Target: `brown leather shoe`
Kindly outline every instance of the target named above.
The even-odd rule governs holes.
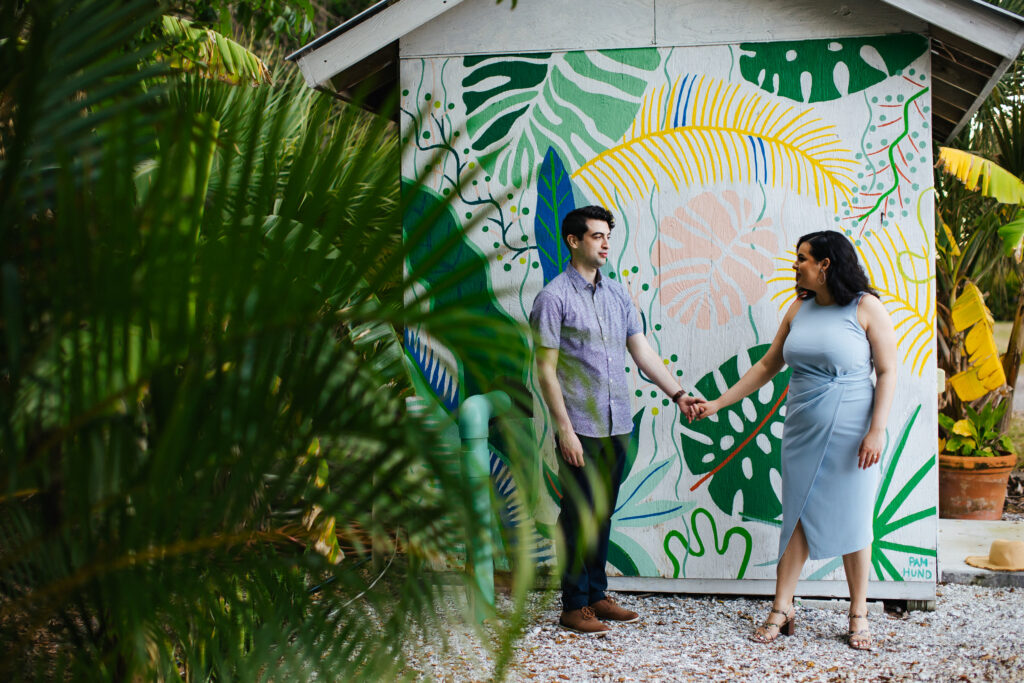
[[[597,619],[593,610],[589,607],[583,607],[580,609],[567,611],[563,611],[560,617],[559,624],[564,628],[584,635],[595,636],[605,636],[609,630],[609,627]]]
[[[631,623],[639,620],[639,613],[626,609],[621,606],[612,598],[608,597],[594,603],[590,607],[597,618],[625,623]]]

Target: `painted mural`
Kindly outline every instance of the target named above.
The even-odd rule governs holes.
[[[935,581],[936,481],[933,230],[928,42],[915,34],[851,39],[580,52],[513,54],[406,60],[402,65],[403,177],[425,179],[407,223],[449,197],[452,203],[435,229],[438,241],[469,225],[456,259],[487,259],[487,277],[465,283],[466,294],[488,294],[480,309],[524,322],[539,289],[566,266],[568,255],[557,230],[563,216],[578,205],[603,204],[618,218],[605,275],[621,281],[637,305],[647,336],[685,388],[710,399],[719,395],[763,355],[793,294],[791,265],[798,236],[824,227],[843,231],[852,241],[897,326],[901,364],[880,485],[874,502],[873,576],[878,581]],[[631,367],[635,438],[613,520],[610,572],[629,576],[726,579],[773,578],[781,516],[780,448],[789,372],[714,418],[689,424],[655,386]],[[555,523],[560,492],[550,427],[530,364],[501,371],[521,378],[535,392],[535,440],[543,461],[543,492],[516,492],[500,447],[492,449],[492,473],[510,525],[529,514],[540,522],[533,557],[544,562],[554,555],[546,530]],[[461,372],[461,362],[413,329],[406,337],[407,352],[420,373],[420,388],[449,410],[478,389]],[[841,579],[839,559],[807,564],[804,579]],[[460,264],[440,263],[423,277],[423,288]]]

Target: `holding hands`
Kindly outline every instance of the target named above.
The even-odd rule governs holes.
[[[706,404],[705,399],[699,397],[682,395],[675,401],[680,410],[687,418],[691,422],[702,417],[701,410]]]

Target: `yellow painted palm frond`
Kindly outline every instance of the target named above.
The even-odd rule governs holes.
[[[892,318],[897,337],[897,345],[905,363],[909,364],[912,372],[921,376],[928,362],[932,358],[935,338],[935,313],[933,287],[934,279],[931,269],[933,259],[926,238],[920,251],[913,250],[897,224],[895,234],[887,229],[874,230],[872,239],[862,239],[856,248],[874,289],[878,292]]]
[[[963,343],[969,358],[970,368],[951,377],[949,382],[962,401],[974,401],[1007,382],[1004,371],[993,336],[993,317],[986,305],[979,289],[973,282],[967,281],[963,292],[954,303],[951,312],[954,327],[958,332],[970,328]]]
[[[777,101],[742,84],[731,84],[704,76],[687,76],[646,93],[635,121],[620,143],[596,156],[572,175],[588,186],[594,197],[607,205],[614,205],[615,194],[632,199],[648,195],[652,188],[658,189],[710,184],[718,181],[761,183],[815,197],[818,204],[838,210],[840,196],[849,199],[850,173],[855,164],[833,126],[813,117],[812,111]]]
[[[777,265],[774,276],[767,281],[768,285],[774,290],[771,296],[772,300],[777,302],[780,311],[785,310],[796,298],[794,275],[792,265],[796,258],[796,250],[790,249],[775,258]]]
[[[1024,182],[1005,169],[991,161],[966,151],[940,146],[937,166],[958,179],[970,190],[979,190],[983,196],[990,197],[1007,204],[1024,204]]]

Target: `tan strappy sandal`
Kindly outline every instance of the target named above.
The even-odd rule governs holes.
[[[855,614],[851,611],[849,615],[850,624],[850,628],[848,632],[848,639],[849,645],[852,649],[864,651],[868,651],[873,649],[873,640],[869,628],[854,630],[853,623],[853,619],[863,619],[867,622],[867,614],[866,610],[863,614]]]
[[[763,643],[770,643],[775,641],[780,635],[784,635],[788,636],[793,635],[795,628],[795,606],[791,606],[788,613],[777,609],[773,606],[768,617],[761,626],[758,627],[751,636],[752,641]],[[784,617],[784,621],[780,623],[776,623],[769,621],[772,614],[777,614]]]

